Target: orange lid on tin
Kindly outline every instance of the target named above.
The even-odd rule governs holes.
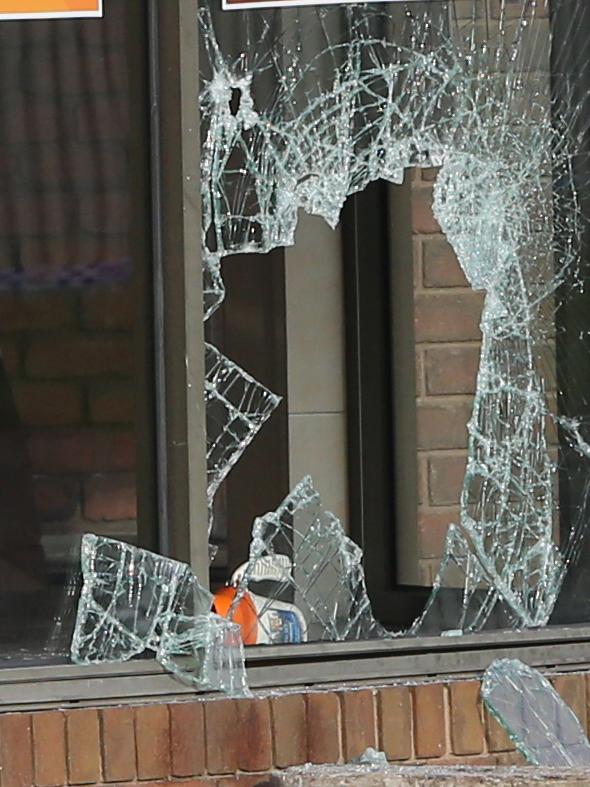
[[[232,620],[240,626],[241,635],[244,645],[251,645],[256,644],[257,638],[257,614],[255,606],[249,594],[246,592],[237,603],[232,612]],[[223,617],[228,617],[231,608],[237,594],[237,589],[232,586],[225,586],[219,590],[214,594],[213,611]]]

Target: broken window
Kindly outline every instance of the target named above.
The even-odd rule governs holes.
[[[71,655],[79,663],[125,660],[151,651],[164,667],[194,687],[245,692],[241,644],[270,644],[477,632],[485,628],[536,627],[589,616],[590,584],[583,568],[590,450],[587,275],[587,67],[575,38],[590,27],[582,2],[429,2],[226,12],[206,4],[197,19],[202,38],[200,111],[202,119],[201,181],[206,369],[208,520],[190,525],[210,532],[212,596],[188,566],[128,544],[134,534],[104,532],[83,538],[83,593],[74,580],[63,611],[53,616],[52,629],[62,645],[74,605],[78,608]],[[356,409],[372,410],[376,389],[359,358],[398,353],[396,311],[374,346],[364,323],[350,323],[351,295],[362,267],[382,265],[371,297],[400,299],[398,267],[416,268],[405,315],[416,322],[416,365],[394,363],[397,374],[359,446],[351,438]],[[374,612],[370,566],[362,565],[377,527],[384,556],[407,584],[432,586],[412,622]],[[356,231],[361,196],[382,190],[377,216],[387,245],[404,236],[418,256],[383,255]],[[395,499],[372,522],[358,521],[359,499],[373,497],[372,475],[385,493],[398,494],[403,465],[415,467],[427,465],[427,486],[410,480],[404,516]],[[447,294],[432,254],[436,242],[451,250],[458,262]],[[448,386],[448,367],[464,370],[466,348],[471,354],[474,391]],[[437,515],[440,549],[424,554],[411,548]],[[407,373],[419,406],[402,416],[394,403]],[[382,432],[392,429],[398,441],[393,465],[381,462],[386,450],[372,458]],[[454,500],[439,475],[454,460],[465,462]],[[455,332],[474,290],[480,306],[467,338]],[[401,197],[415,182],[414,237]],[[463,443],[448,445],[439,434],[453,423]],[[361,396],[350,396],[353,369]],[[436,383],[436,367],[447,373],[447,383]],[[415,442],[403,431],[413,417]],[[450,349],[435,339],[444,328]],[[359,475],[353,494],[347,479]],[[356,341],[365,355],[350,352]]]
[[[585,397],[578,395],[572,358],[586,358],[588,337],[584,316],[586,180],[580,160],[586,141],[586,90],[577,67],[568,60],[568,41],[587,20],[581,4],[551,4],[541,2],[499,3],[493,8],[475,0],[469,9],[442,2],[390,4],[375,6],[240,12],[239,26],[231,17],[206,8],[200,16],[205,52],[201,108],[204,125],[202,162],[204,263],[207,292],[206,320],[224,312],[222,278],[241,255],[268,254],[282,248],[297,250],[296,231],[313,215],[336,228],[346,201],[376,181],[400,184],[408,167],[426,170],[432,178],[433,216],[459,263],[465,286],[483,294],[473,400],[462,401],[467,459],[455,515],[444,524],[446,538],[428,602],[407,633],[472,633],[488,627],[537,627],[560,619],[559,593],[569,582],[584,599],[589,594],[572,578],[583,546],[587,492],[588,433]],[[276,585],[296,586],[289,603],[296,603],[298,537],[290,523],[281,525],[286,541],[276,561],[273,535],[260,539],[264,521],[279,521],[289,496],[275,514],[266,514],[255,522],[249,561],[234,577],[238,595],[272,562]],[[300,359],[298,373],[314,378],[312,341],[309,367]],[[432,423],[446,417],[440,401]],[[278,602],[282,592],[268,591]],[[260,484],[266,470],[259,464]]]
[[[585,142],[585,101],[573,101],[579,85],[564,55],[558,5],[550,22],[548,5],[524,1],[516,15],[502,3],[489,17],[479,1],[463,16],[453,3],[436,2],[321,9],[240,12],[240,26],[229,15],[206,8],[199,17],[205,52],[201,91],[204,311],[208,335],[206,380],[209,522],[214,578],[231,580],[200,605],[179,603],[172,585],[141,569],[125,570],[128,552],[120,547],[105,576],[87,564],[72,654],[82,662],[87,637],[98,659],[123,658],[150,647],[165,667],[194,685],[236,692],[243,679],[228,679],[227,661],[243,666],[237,644],[276,644],[477,632],[486,628],[537,627],[559,619],[558,601],[583,548],[589,435],[583,404],[565,370],[573,350],[584,355],[588,333],[573,315],[584,289],[585,180],[577,162]],[[346,493],[343,518],[331,512],[335,505],[307,471],[294,478],[296,418],[327,413],[292,412],[287,399],[304,382],[316,390],[329,364],[318,363],[313,332],[307,336],[296,358],[289,357],[290,315],[305,311],[314,294],[290,273],[289,265],[325,270],[330,259],[308,243],[321,236],[320,220],[334,232],[321,248],[335,247],[345,256],[346,233],[336,232],[347,200],[381,182],[402,187],[409,169],[427,171],[432,193],[432,220],[457,258],[465,288],[481,293],[474,392],[463,424],[467,455],[455,517],[444,523],[444,546],[426,605],[409,626],[387,629],[375,617]],[[96,650],[112,622],[133,643],[118,656]],[[272,426],[277,454],[262,452],[232,496],[231,485]],[[241,503],[249,517],[238,538],[242,559],[234,560],[229,534]],[[103,586],[108,614],[94,621],[88,599]],[[330,462],[317,462],[317,450],[301,451],[321,475]],[[333,344],[344,368],[349,361],[341,335]],[[318,417],[304,440],[311,447],[323,424]],[[170,560],[143,555],[142,563],[171,568]],[[175,567],[193,588],[200,585],[187,566]],[[249,516],[250,500],[274,500]],[[129,590],[143,575],[146,598]],[[223,664],[208,678],[207,657]],[[248,361],[265,372],[259,381]],[[346,396],[337,414],[346,419]],[[286,335],[287,354],[276,349]],[[341,275],[342,297],[346,300],[346,277]],[[291,284],[300,297],[289,301]]]

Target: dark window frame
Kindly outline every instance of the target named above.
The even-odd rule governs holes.
[[[398,529],[403,526],[417,530],[417,510],[410,511],[406,501],[417,501],[413,318],[413,278],[410,204],[411,187],[408,176],[402,186],[392,186],[382,181],[372,183],[361,193],[352,196],[344,207],[342,220],[345,278],[350,519],[352,536],[363,547],[366,581],[376,617],[391,629],[404,630],[419,616],[430,594],[429,588],[404,584],[398,580]],[[389,229],[395,214],[396,238],[391,237]]]
[[[202,277],[194,273],[200,269],[201,220],[200,211],[200,139],[197,95],[199,78],[198,57],[197,0],[174,0],[165,3],[149,0],[150,92],[151,119],[154,273],[159,535],[159,552],[190,563],[204,585],[208,584],[209,567],[207,521],[205,411],[203,396],[205,374]]]

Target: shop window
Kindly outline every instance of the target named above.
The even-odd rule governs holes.
[[[204,584],[211,555],[211,589],[219,590],[249,557],[252,522],[271,512],[310,473],[326,508],[338,518],[351,576],[359,577],[359,557],[348,537],[363,549],[368,597],[379,623],[336,637],[316,625],[307,626],[307,640],[388,638],[390,633],[457,635],[486,629],[544,627],[548,623],[588,621],[584,564],[588,458],[585,321],[587,179],[577,156],[586,144],[584,101],[574,101],[580,65],[562,54],[571,51],[571,18],[563,30],[563,5],[429,2],[353,8],[225,12],[206,5],[201,14],[203,238],[197,238],[196,69],[178,74],[182,48],[167,50],[167,78],[151,87],[165,144],[151,134],[152,166],[147,158],[145,22],[135,5],[110,0],[104,22],[67,23],[66,43],[52,51],[48,42],[58,27],[22,28],[37,47],[49,46],[49,67],[26,66],[3,114],[9,155],[4,165],[15,196],[5,203],[8,251],[7,316],[14,303],[18,326],[4,343],[8,471],[23,490],[12,518],[28,526],[8,531],[15,569],[28,565],[24,578],[11,581],[3,629],[14,639],[8,658],[65,659],[79,584],[77,536],[87,529],[189,561]],[[25,255],[29,214],[19,206],[32,188],[38,223],[31,234],[48,249],[65,251],[43,263]],[[29,644],[10,610],[16,594],[39,608],[40,631],[28,625]],[[202,341],[201,306],[189,283],[202,239],[206,346]],[[147,172],[153,176],[156,271],[152,312]],[[205,355],[209,466],[204,466],[200,364]],[[42,417],[19,406],[19,385],[34,385],[34,407],[58,399]],[[80,49],[85,65],[67,79],[60,73],[61,53]],[[125,54],[127,82],[101,49],[115,42]],[[79,168],[70,150],[86,142],[100,162]],[[17,74],[28,49],[15,34],[0,57],[14,50]],[[304,605],[300,588],[278,599],[293,616]],[[37,338],[31,302],[43,296],[43,336]],[[166,388],[166,435],[151,400]],[[284,557],[290,559],[308,534],[290,532]],[[114,133],[123,161],[120,172],[106,157]],[[51,500],[52,519],[29,511],[31,501]],[[273,579],[254,580],[262,597],[274,597]],[[161,44],[181,16],[151,31]],[[28,116],[49,140],[28,140]],[[333,585],[317,582],[314,592],[330,603]],[[80,251],[89,234],[98,250],[87,258]],[[79,93],[77,77],[88,73],[89,93]],[[33,342],[40,341],[55,358],[50,364]],[[41,143],[60,159],[49,167]],[[70,333],[84,333],[76,356]],[[98,52],[98,76],[85,61]],[[158,276],[167,270],[164,303]]]

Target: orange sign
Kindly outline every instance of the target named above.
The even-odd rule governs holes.
[[[0,20],[70,18],[93,17],[101,17],[103,13],[103,0],[0,0]]]

